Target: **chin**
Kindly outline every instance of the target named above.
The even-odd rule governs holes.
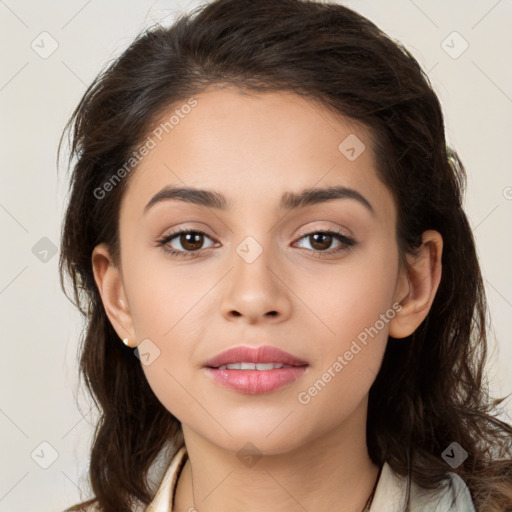
[[[278,433],[279,427],[276,430],[277,421],[272,424],[253,423],[248,424],[224,425],[226,429],[232,436],[231,438],[226,434],[221,437],[211,437],[211,431],[203,433],[198,432],[202,437],[206,437],[210,442],[226,450],[234,451],[239,457],[246,454],[257,456],[270,455],[280,455],[288,453],[301,448],[307,441],[303,431],[297,432],[297,428],[293,426],[287,428],[283,427]]]

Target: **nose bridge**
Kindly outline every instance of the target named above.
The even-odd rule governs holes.
[[[254,236],[248,235],[235,247],[232,256],[232,263],[233,269],[230,273],[229,285],[223,297],[222,307],[224,315],[243,316],[253,321],[266,315],[271,317],[287,315],[289,311],[289,299],[287,295],[287,289],[282,282],[284,277],[279,265],[278,260],[273,253],[271,236],[258,235],[259,240]]]
[[[272,267],[277,267],[277,261],[274,254],[272,256],[271,237],[259,235],[257,239],[254,235],[247,235],[236,247],[233,255],[234,273],[234,278],[235,284],[241,286],[249,292],[268,295],[274,291],[276,278],[275,271]]]

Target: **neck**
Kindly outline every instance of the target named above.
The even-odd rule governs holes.
[[[362,512],[376,481],[379,469],[369,458],[366,443],[366,402],[342,424],[318,436],[312,441],[308,440],[300,446],[285,453],[274,455],[263,454],[255,464],[242,464],[235,451],[227,450],[184,428],[184,437],[188,455],[188,459],[181,473],[176,490],[174,512],[220,512],[229,511],[259,512],[266,509],[275,512],[296,512],[305,510],[319,512]]]

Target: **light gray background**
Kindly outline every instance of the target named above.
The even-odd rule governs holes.
[[[169,25],[177,12],[199,5],[199,1],[54,1],[0,0],[1,65],[0,69],[1,153],[0,222],[3,251],[0,273],[1,354],[0,421],[1,438],[0,511],[60,511],[88,495],[86,476],[89,448],[95,420],[88,398],[77,387],[77,344],[82,322],[78,313],[61,292],[57,272],[58,254],[42,252],[53,244],[57,249],[66,191],[65,169],[56,172],[56,148],[63,126],[88,85],[106,62],[125,49],[139,30],[158,19]],[[449,143],[458,151],[469,173],[466,207],[476,238],[486,287],[497,346],[492,344],[488,373],[494,395],[512,393],[510,332],[512,327],[511,217],[512,213],[511,135],[512,131],[512,0],[419,0],[368,1],[356,0],[343,2],[373,21],[391,36],[403,42],[427,71],[443,106]],[[52,37],[59,47],[44,59],[39,54],[51,50]],[[51,463],[54,449],[59,455],[47,469],[40,467]],[[506,401],[510,420],[512,401]],[[466,42],[470,46],[458,57]]]

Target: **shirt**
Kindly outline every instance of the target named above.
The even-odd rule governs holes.
[[[462,479],[454,473],[449,472],[451,486],[445,483],[439,490],[427,490],[420,487],[414,482],[411,483],[410,496],[410,512],[476,512],[468,488]],[[405,510],[406,496],[408,479],[394,472],[388,464],[384,462],[369,512],[401,512]],[[165,472],[157,491],[152,501],[145,510],[145,512],[173,512],[174,491],[181,470],[187,458],[186,447],[182,446],[174,456]]]

